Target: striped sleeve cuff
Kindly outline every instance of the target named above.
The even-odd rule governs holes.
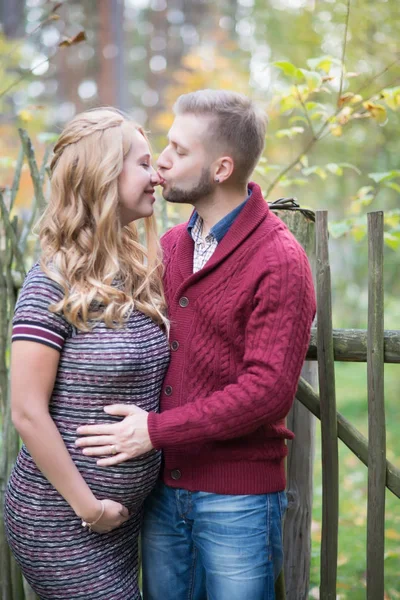
[[[61,351],[65,342],[65,338],[60,334],[42,325],[20,322],[15,324],[14,325],[12,331],[12,342],[21,340],[37,342],[46,345],[59,351]]]

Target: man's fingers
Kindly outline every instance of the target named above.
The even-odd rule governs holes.
[[[96,464],[103,467],[112,466],[119,464],[125,461],[129,458],[127,454],[125,453],[120,453],[118,454],[107,458],[101,459],[96,461]]]
[[[133,414],[137,408],[135,405],[115,404],[111,405],[108,405],[104,407],[104,411],[108,414],[114,415],[117,416],[127,416]]]
[[[94,447],[84,448],[82,452],[83,452],[84,455],[89,456],[103,456],[114,455],[113,448],[113,444],[109,444],[104,446]]]
[[[77,428],[77,433],[80,435],[112,435],[116,433],[118,426],[119,428],[119,423],[115,423],[113,424],[89,425],[84,425]]]
[[[113,443],[113,437],[109,436],[103,436],[96,436],[80,438],[76,440],[75,445],[80,447],[95,446],[111,446]]]

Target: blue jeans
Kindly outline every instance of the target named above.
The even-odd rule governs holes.
[[[274,583],[281,570],[283,562],[282,535],[282,521],[287,506],[286,493],[281,492],[259,495],[224,495],[202,492],[193,492],[169,487],[160,482],[145,502],[145,511],[142,532],[143,600],[275,600]]]

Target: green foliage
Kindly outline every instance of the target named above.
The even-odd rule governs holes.
[[[392,179],[400,177],[400,170],[393,170],[389,172],[377,173],[370,173],[367,175],[377,183],[381,183],[385,181],[388,181]]]
[[[289,61],[276,61],[271,64],[284,76],[284,82],[271,100],[270,111],[285,126],[277,129],[274,134],[276,139],[297,142],[298,153],[289,165],[282,165],[280,170],[267,164],[258,167],[257,172],[265,176],[272,171],[277,171],[267,190],[267,196],[277,186],[290,189],[312,185],[316,177],[323,181],[327,180],[329,176],[342,177],[347,170],[352,170],[363,183],[350,199],[347,210],[349,216],[331,225],[331,233],[335,238],[349,233],[356,241],[362,240],[366,230],[366,220],[358,218],[376,199],[383,186],[396,194],[400,194],[400,184],[393,180],[399,178],[400,170],[366,173],[360,166],[346,162],[332,162],[309,164],[309,158],[315,146],[320,145],[326,137],[341,138],[355,125],[367,119],[383,126],[387,124],[389,111],[400,111],[400,87],[386,87],[370,96],[369,86],[362,85],[354,90],[350,89],[352,80],[358,77],[358,73],[348,73],[343,62],[332,56],[325,55],[307,60],[308,69],[297,66]],[[387,230],[384,243],[393,250],[398,250],[397,232],[391,231],[391,220],[386,222]],[[367,178],[372,179],[376,186],[364,183]],[[292,170],[297,171],[295,176],[290,175]]]

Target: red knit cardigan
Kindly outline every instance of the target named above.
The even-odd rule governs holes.
[[[171,324],[171,359],[161,394],[161,412],[149,414],[149,432],[153,446],[164,450],[163,481],[170,486],[224,494],[253,494],[274,492],[285,489],[284,457],[288,454],[285,440],[294,436],[285,426],[285,418],[292,404],[308,346],[311,324],[315,314],[315,294],[308,260],[302,248],[280,219],[270,211],[258,185],[250,184],[252,195],[204,268],[193,274],[193,242],[184,224],[175,227],[166,233],[162,240],[165,262],[165,288]]]

